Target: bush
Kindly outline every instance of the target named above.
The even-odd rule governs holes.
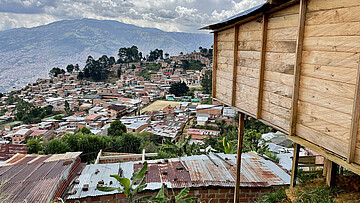
[[[285,188],[281,188],[276,191],[271,193],[266,194],[260,198],[257,202],[260,203],[275,203],[280,202],[286,198]]]

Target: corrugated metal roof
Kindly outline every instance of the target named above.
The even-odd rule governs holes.
[[[160,188],[164,182],[170,188],[199,187],[206,187],[210,186],[221,187],[234,187],[236,178],[236,154],[228,154],[218,153],[207,155],[197,155],[179,158],[154,160],[148,160],[148,169],[146,175],[147,186],[144,190],[155,190]],[[109,175],[118,174],[121,170],[123,177],[130,178],[133,172],[139,170],[143,165],[139,161],[133,162],[106,164],[95,164],[86,166],[79,178],[80,183],[74,185],[70,192],[77,191],[74,195],[68,196],[68,199],[77,199],[92,196],[99,196],[114,193],[119,193],[116,191],[110,192],[103,192],[96,190],[97,183],[101,180],[109,186],[111,180],[112,182],[111,187],[120,187],[119,183]],[[290,183],[290,176],[272,161],[266,160],[258,156],[254,156],[249,154],[242,154],[241,180],[240,187],[267,187],[277,185],[286,185]],[[83,184],[89,184],[89,191],[82,191]],[[97,168],[99,172],[95,174]]]
[[[6,194],[11,194],[9,202],[47,202],[58,186],[60,180],[67,180],[70,174],[65,172],[72,168],[76,158],[81,154],[77,152],[64,154],[56,155],[55,156],[49,155],[41,156],[43,155],[15,155],[15,157],[0,166],[0,179],[5,180],[3,191]]]

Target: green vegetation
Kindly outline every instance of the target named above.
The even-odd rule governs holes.
[[[212,104],[212,98],[208,98],[206,99],[201,101],[201,104]]]
[[[283,201],[286,197],[285,188],[280,188],[274,192],[263,195],[257,202],[258,203],[275,203]]]
[[[39,143],[41,143],[39,139],[31,138],[27,140],[28,153],[41,153],[42,151],[46,154],[55,154],[69,152],[69,151],[74,152],[80,151],[83,152],[82,161],[88,162],[94,160],[96,156],[100,149],[107,151],[117,152],[136,153],[140,153],[141,149],[140,147],[143,141],[143,139],[137,136],[130,134],[126,133],[119,136],[107,136],[95,135],[90,132],[91,131],[83,127],[78,133],[72,134],[67,134],[60,138],[56,138],[48,141],[43,142],[40,147]]]
[[[203,93],[207,94],[211,94],[212,92],[212,70],[207,70],[204,75],[201,81],[201,85],[202,87]]]
[[[64,74],[65,72],[65,70],[63,69],[57,68],[59,67],[55,67],[51,69],[49,75],[55,77],[56,77],[60,74]]]
[[[337,187],[329,187],[326,185],[322,185],[324,186],[316,187],[306,186],[299,189],[296,193],[296,203],[311,203],[315,202],[328,203],[335,203],[334,198],[339,194],[337,193],[341,190]]]
[[[191,135],[187,138],[183,137],[182,140],[175,144],[165,139],[164,140],[164,145],[158,147],[157,151],[158,155],[158,158],[173,158],[180,157],[186,155],[190,156],[191,155],[197,155],[201,154],[200,149],[200,145],[196,144],[189,145],[190,139],[191,141]]]
[[[125,194],[128,200],[128,203],[138,202],[150,200],[151,196],[143,196],[136,199],[134,199],[135,195],[139,193],[145,189],[147,185],[146,182],[145,174],[147,170],[148,166],[147,162],[145,162],[143,167],[139,170],[133,174],[130,180],[127,178],[123,178],[116,174],[114,175],[110,175],[110,177],[112,177],[116,179],[122,186],[122,188],[118,187],[118,188],[113,187],[101,186],[97,187],[97,189],[104,192],[108,192],[116,190],[121,193]],[[135,182],[139,181],[139,183]]]
[[[108,130],[108,136],[121,136],[127,132],[126,126],[119,121],[120,120],[116,120],[114,121],[110,124],[110,128]]]
[[[190,188],[187,187],[181,190],[176,196],[173,191],[173,196],[172,200],[165,195],[165,191],[168,188],[164,188],[164,183],[158,193],[155,197],[149,196],[142,196],[135,199],[135,196],[146,188],[147,184],[146,183],[146,178],[145,176],[148,166],[147,162],[145,162],[142,168],[133,174],[131,178],[123,178],[116,174],[109,176],[116,179],[120,184],[123,188],[117,187],[119,188],[98,185],[97,189],[104,192],[108,192],[116,190],[121,193],[125,194],[128,200],[128,203],[139,202],[168,203],[166,202],[185,203],[190,203],[198,199],[194,197],[183,199],[189,195]]]
[[[35,107],[34,105],[22,100],[20,100],[18,104],[17,102],[15,109],[13,110],[16,112],[15,115],[15,119],[21,121],[22,121],[27,124],[34,123],[39,123],[41,120],[42,119],[47,116],[52,115],[52,108],[54,108],[50,105],[43,107]]]
[[[39,138],[27,138],[27,144],[26,142],[27,148],[27,153],[30,154],[35,154],[37,153],[42,154],[43,152],[42,153],[43,147],[42,149],[41,139]]]
[[[213,58],[213,52],[212,45],[210,49],[199,47],[200,52],[202,56],[207,57],[211,59]]]
[[[79,65],[77,64],[74,66],[73,64],[69,64],[66,68],[66,70],[68,73],[72,73],[74,71],[80,71]]]
[[[142,57],[142,53],[138,51],[138,49],[137,47],[133,45],[132,47],[123,47],[119,49],[118,54],[119,58],[117,62],[118,63],[125,63],[140,62],[140,61]]]
[[[149,63],[146,64],[146,69],[149,70],[157,72],[160,70],[161,66],[161,64]]]
[[[159,49],[155,49],[154,51],[150,51],[149,57],[148,57],[147,61],[154,61],[158,59],[163,59],[163,50]]]
[[[109,58],[105,55],[104,55],[97,60],[94,60],[92,56],[89,56],[86,62],[86,64],[82,72],[79,73],[78,78],[80,80],[84,78],[89,79],[91,79],[95,81],[103,81],[107,79],[110,73],[108,69],[107,68],[112,65],[115,64],[115,60],[113,56]]]
[[[141,70],[143,71],[138,75],[141,76],[149,80],[151,79],[151,74],[153,74],[146,69],[143,69],[145,70]]]
[[[212,130],[220,130],[220,136],[215,137],[210,135],[204,140],[206,145],[209,145],[216,150],[220,152],[229,153],[235,153],[237,148],[238,130],[236,126],[225,124],[225,120],[216,120],[217,128],[211,129]],[[242,152],[254,151],[260,154],[264,154],[268,153],[268,147],[265,145],[259,145],[260,142],[265,143],[265,141],[261,139],[261,135],[265,133],[270,132],[270,129],[265,125],[255,120],[246,120],[245,130],[244,134],[243,143],[243,148]],[[229,148],[225,147],[229,145]]]
[[[169,91],[171,93],[169,94],[173,94],[177,97],[186,95],[189,91],[189,87],[187,86],[185,82],[179,82],[172,84]]]
[[[180,61],[182,62],[181,66],[179,66],[185,70],[202,70],[205,65],[200,62],[201,61],[195,60],[191,60],[189,61],[185,60]]]
[[[194,197],[192,197],[184,199],[184,198],[188,196],[190,189],[189,187],[186,187],[179,192],[176,196],[173,190],[173,194],[172,198],[167,197],[165,194],[165,193],[167,194],[168,193],[164,191],[168,189],[164,187],[164,183],[161,188],[155,198],[151,198],[153,199],[149,202],[160,203],[166,203],[170,202],[177,203],[190,203],[194,201],[196,202],[198,198]]]

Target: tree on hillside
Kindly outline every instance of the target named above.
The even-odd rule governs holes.
[[[94,60],[92,56],[88,56],[88,58],[86,62],[86,64],[83,71],[83,77],[86,78],[90,78],[96,81],[102,81],[106,79],[107,79],[109,71],[107,69],[109,66],[113,64],[113,60],[116,60],[114,59],[110,59],[105,55],[104,55],[97,60]],[[82,79],[81,77],[78,79]]]
[[[133,45],[132,47],[123,47],[119,49],[118,53],[119,59],[118,58],[118,63],[124,63],[139,62],[142,56],[142,55],[141,51],[140,54],[137,47]]]
[[[73,64],[69,64],[66,68],[66,69],[68,73],[72,73],[73,72],[75,68]]]
[[[70,106],[67,100],[65,100],[64,109],[67,115],[68,114],[70,113]]]
[[[212,90],[212,70],[207,70],[204,75],[201,81],[201,85],[204,92],[205,93],[207,94],[211,94]]]
[[[52,77],[56,77],[60,74],[64,74],[65,72],[66,71],[57,67],[55,67],[51,69],[49,75]]]
[[[79,72],[80,70],[79,65],[77,63],[74,67],[74,71],[75,71]]]
[[[117,71],[117,75],[120,79],[121,75],[121,69],[120,67]]]
[[[148,56],[148,61],[154,61],[159,59],[163,59],[163,50],[159,49],[155,49],[154,51],[150,51],[149,58]]]
[[[127,132],[126,126],[119,121],[120,120],[116,120],[114,121],[110,124],[110,128],[108,130],[108,136],[122,136],[123,134]]]
[[[26,143],[27,149],[27,153],[30,154],[34,154],[32,153],[36,154],[43,150],[42,143],[41,145],[41,140],[38,138],[32,138],[28,139]]]
[[[169,91],[170,91],[170,94],[173,94],[178,97],[180,96],[184,96],[185,95],[189,92],[189,88],[186,84],[185,82],[179,82],[172,84]]]

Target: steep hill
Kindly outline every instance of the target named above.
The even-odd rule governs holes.
[[[121,47],[136,45],[145,55],[156,48],[160,48],[172,55],[181,52],[190,52],[194,50],[198,50],[198,46],[209,47],[212,45],[212,36],[209,34],[202,34],[167,32],[153,28],[145,28],[123,23],[117,21],[86,19],[81,19],[77,20],[66,20],[32,28],[23,28],[0,31],[0,91],[7,91],[14,87],[18,88],[23,86],[39,77],[47,77],[48,71],[53,67],[58,67],[65,68],[66,64],[77,63],[82,66],[86,60],[87,56],[92,55],[95,59],[104,54],[116,56],[118,49]]]

